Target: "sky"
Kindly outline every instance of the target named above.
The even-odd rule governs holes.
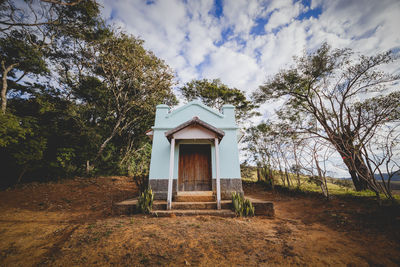
[[[400,0],[305,0],[301,1],[283,0],[152,0],[101,0],[102,14],[107,22],[145,41],[145,48],[153,51],[155,55],[164,60],[175,71],[178,87],[193,79],[211,79],[218,78],[229,86],[243,90],[248,95],[281,69],[289,67],[293,62],[293,56],[300,56],[306,52],[314,51],[325,41],[334,48],[348,47],[361,54],[370,55],[390,50],[400,53]],[[262,105],[263,118],[271,116],[280,103]]]
[[[108,22],[144,40],[146,48],[151,50],[174,70],[180,84],[196,79],[206,78],[210,79],[219,78],[227,85],[249,92],[254,90],[279,70],[290,65],[295,55],[301,55],[306,51],[313,51],[325,41],[335,48],[349,47],[366,55],[389,50],[400,51],[400,0],[366,0],[302,1],[280,0],[263,1],[259,0],[110,0],[101,1],[103,16]]]

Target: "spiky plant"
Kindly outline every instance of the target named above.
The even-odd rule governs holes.
[[[154,198],[154,196],[151,188],[146,188],[141,194],[138,199],[137,206],[138,211],[141,213],[147,214],[151,212]]]

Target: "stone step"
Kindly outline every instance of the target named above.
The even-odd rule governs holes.
[[[212,191],[185,191],[183,192],[178,192],[174,198],[173,201],[178,202],[211,202],[215,201],[215,198]]]
[[[151,215],[158,217],[162,217],[181,216],[191,216],[206,215],[210,216],[227,217],[235,217],[235,213],[232,211],[228,209],[214,210],[178,210],[172,209],[174,210],[165,210],[153,211],[152,210]]]
[[[185,213],[183,215],[197,215],[196,212],[204,213],[211,212],[209,213],[219,212],[222,210],[230,210],[232,204],[230,200],[221,200],[221,210],[216,210],[216,201],[204,201],[198,202],[194,201],[190,202],[172,202],[172,210],[166,210],[167,204],[166,200],[155,200],[153,204],[153,213],[161,212],[161,217],[166,211],[167,216],[172,213]],[[259,216],[263,216],[274,217],[274,207],[273,202],[261,200],[249,197],[248,198],[252,203],[255,209],[255,215]],[[128,214],[133,214],[137,213],[136,207],[137,199],[129,199],[118,203],[114,203],[113,208],[113,214],[117,215]]]
[[[172,202],[172,209],[177,210],[207,210],[205,209],[215,210],[217,209],[217,205],[216,201],[211,201],[213,202]],[[221,201],[221,209],[230,209],[231,207],[231,201]],[[153,204],[153,210],[157,210],[154,206]]]

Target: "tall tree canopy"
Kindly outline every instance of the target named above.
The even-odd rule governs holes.
[[[156,105],[162,103],[173,105],[177,102],[172,92],[173,78],[172,72],[167,65],[150,51],[143,48],[143,41],[127,34],[113,30],[102,21],[98,3],[92,0],[54,1],[45,0],[13,1],[9,0],[0,2],[0,59],[2,71],[1,88],[2,111],[0,115],[0,168],[2,172],[1,187],[23,181],[40,180],[42,181],[87,174],[126,174],[135,170],[132,164],[139,164],[131,158],[147,148],[149,141],[144,132],[153,125]]]
[[[193,80],[187,83],[183,87],[179,88],[182,95],[186,101],[190,101],[198,99],[208,106],[215,108],[219,110],[225,104],[233,104],[236,108],[236,118],[239,122],[243,121],[252,116],[256,114],[254,110],[257,106],[251,102],[247,100],[245,94],[238,89],[234,88],[230,88],[224,84],[218,79],[210,80],[204,79],[202,80]]]
[[[171,90],[173,83],[173,74],[168,66],[151,52],[144,49],[142,40],[122,33],[114,33],[109,37],[92,43],[89,52],[91,56],[87,63],[92,75],[83,77],[80,85],[75,92],[77,97],[90,107],[91,111],[90,116],[94,118],[99,129],[104,132],[104,136],[95,156],[94,160],[100,157],[107,144],[118,134],[131,146],[126,147],[125,153],[130,153],[130,149],[138,136],[143,136],[153,119],[155,107],[158,103],[176,104],[176,99]]]
[[[23,79],[26,75],[33,79],[37,75],[42,75],[48,73],[48,63],[45,59],[65,58],[64,52],[66,47],[78,39],[86,39],[97,31],[102,22],[99,18],[99,5],[94,1],[89,0],[76,2],[71,2],[69,6],[60,1],[13,1],[9,0],[0,2],[0,46],[1,76],[2,74],[1,99],[2,103],[1,108],[3,115],[6,111],[7,105],[7,95],[10,91],[14,93],[24,93],[25,84]]]
[[[394,75],[383,71],[383,67],[397,59],[389,52],[371,56],[357,56],[349,49],[332,49],[325,43],[316,51],[296,59],[296,64],[291,68],[280,72],[265,83],[253,96],[256,101],[260,103],[285,97],[285,103],[278,113],[283,120],[298,125],[297,131],[310,133],[328,141],[333,145],[342,158],[352,178],[355,188],[359,190],[370,188],[376,191],[377,189],[375,180],[368,167],[361,151],[383,126],[390,127],[399,123],[400,115],[400,91],[398,87],[399,75]]]

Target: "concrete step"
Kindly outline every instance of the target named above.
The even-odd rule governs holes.
[[[172,209],[177,210],[204,210],[208,209],[211,210],[215,210],[217,209],[217,205],[216,201],[211,201],[213,202],[172,202]],[[221,209],[230,209],[231,207],[232,202],[230,201],[221,201]],[[153,210],[157,210],[154,206],[153,204]]]
[[[215,201],[215,198],[212,191],[184,191],[182,192],[178,192],[173,200],[173,201],[178,202],[211,202]]]
[[[155,200],[153,204],[153,213],[160,213],[160,216],[169,216],[170,214],[183,215],[212,215],[216,212],[217,214],[223,210],[230,210],[232,204],[230,200],[221,200],[221,210],[216,210],[216,201],[202,201],[198,202],[194,201],[190,202],[172,202],[172,210],[166,210],[167,204],[166,200]],[[249,197],[248,198],[252,203],[255,209],[255,215],[259,216],[263,216],[274,217],[274,207],[273,202],[261,200]],[[137,213],[136,207],[137,199],[129,199],[121,202],[114,203],[112,212],[116,215],[129,214],[133,214]],[[210,214],[206,214],[209,212]]]
[[[210,216],[227,217],[235,217],[235,213],[232,211],[228,209],[214,210],[178,210],[172,209],[174,210],[163,210],[155,211],[151,212],[151,215],[159,217],[183,216],[191,216],[206,215]]]

